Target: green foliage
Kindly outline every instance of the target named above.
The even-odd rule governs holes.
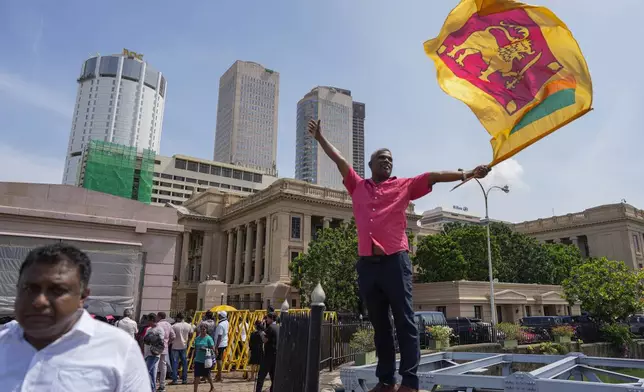
[[[615,347],[620,348],[624,347],[624,345],[632,343],[633,339],[633,334],[631,333],[628,325],[616,324],[609,324],[602,327],[601,331],[603,334],[606,341],[613,344]]]
[[[357,331],[351,338],[349,344],[350,348],[358,352],[364,353],[366,352],[375,351],[374,334],[374,330],[365,328]]]
[[[515,324],[506,322],[502,322],[497,325],[497,329],[505,335],[505,340],[518,340],[521,330],[520,326]]]
[[[612,324],[618,320],[626,318],[642,309],[642,294],[644,273],[632,271],[622,262],[609,260],[604,258],[590,259],[585,263],[573,268],[569,278],[565,279],[563,283],[564,294],[569,303],[581,302],[582,308],[590,313],[597,319],[608,324]]]
[[[441,345],[446,346],[450,344],[450,339],[453,335],[453,331],[451,327],[438,325],[439,326],[430,326],[426,327],[427,332],[431,334],[432,339],[441,343]]]
[[[541,244],[531,237],[513,231],[509,226],[502,223],[493,222],[490,226],[490,236],[494,276],[502,282],[551,284],[560,284],[569,274],[573,267],[580,265],[584,261],[577,247],[561,244]],[[489,281],[486,226],[451,223],[444,226],[443,231],[436,235],[424,237],[419,243],[414,262],[418,269],[420,281],[427,282],[466,280]]]
[[[542,247],[546,253],[546,259],[549,264],[548,269],[551,273],[552,279],[551,280],[552,284],[560,284],[569,277],[572,270],[579,265],[583,264],[584,260],[578,247],[564,244],[543,244]]]
[[[575,331],[573,327],[569,325],[561,325],[563,326],[559,326],[552,328],[552,334],[555,336],[567,337],[571,337],[574,335]]]
[[[341,311],[357,311],[359,302],[357,282],[357,274],[355,265],[358,258],[357,249],[357,236],[355,222],[348,225],[335,228],[329,228],[318,231],[316,239],[309,244],[309,248],[306,253],[302,254],[293,262],[289,264],[292,280],[291,284],[299,290],[302,303],[305,307],[310,304],[310,294],[318,283],[321,283],[326,295],[325,304],[328,310]]]
[[[532,354],[555,355],[565,355],[569,353],[569,349],[565,346],[561,344],[550,342],[545,342],[535,346],[531,345],[527,347],[528,353]]]
[[[464,279],[467,264],[458,244],[451,237],[444,235],[433,235],[423,238],[419,243],[414,259],[415,263],[418,267],[418,278],[423,282],[429,282],[452,281]],[[441,262],[446,260],[450,262]]]

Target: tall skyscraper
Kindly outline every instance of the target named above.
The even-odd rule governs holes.
[[[353,120],[352,124],[353,138],[353,165],[354,169],[363,179],[365,175],[365,154],[364,147],[365,143],[364,138],[365,107],[365,103],[353,102]]]
[[[163,74],[142,60],[144,56],[124,49],[122,54],[92,57],[83,64],[78,82],[78,88],[63,177],[63,184],[78,185],[80,169],[84,152],[91,139],[133,147],[141,150],[148,149],[158,153],[161,135],[167,84]]]
[[[321,120],[323,126],[322,131],[325,136],[341,153],[349,163],[353,163],[353,101],[349,90],[325,86],[320,86],[313,89],[298,102],[297,109],[296,140],[296,179],[305,181],[332,188],[343,189],[342,178],[335,165],[318,145],[308,132],[307,125],[310,119]]]
[[[214,160],[261,170],[270,175],[276,175],[279,85],[279,73],[264,67],[257,63],[237,60],[220,78],[214,153]]]

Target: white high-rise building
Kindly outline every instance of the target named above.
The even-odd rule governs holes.
[[[84,62],[78,81],[78,88],[63,177],[63,184],[77,185],[83,152],[88,142],[95,139],[159,152],[167,84],[164,75],[142,60],[143,55],[124,50],[122,54],[92,57]]]
[[[296,179],[302,180],[330,188],[343,189],[342,178],[336,166],[327,156],[308,132],[307,125],[310,119],[321,120],[323,134],[340,152],[349,163],[353,163],[353,102],[350,91],[332,87],[320,86],[313,89],[298,102],[297,109],[296,140]]]
[[[261,170],[270,175],[276,175],[279,85],[279,73],[264,67],[257,63],[237,60],[220,78],[214,153],[214,160]]]

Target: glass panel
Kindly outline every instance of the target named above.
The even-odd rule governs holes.
[[[127,58],[124,60],[122,72],[122,78],[135,81],[139,80],[141,73],[142,63],[136,60]]]
[[[161,76],[160,89],[160,93],[161,97],[165,97],[166,83],[164,76]]]
[[[89,59],[85,62],[83,72],[81,76],[81,79],[86,79],[91,78],[96,76],[95,72],[96,70],[96,66],[98,58],[94,57],[94,58]]]
[[[102,57],[101,59],[99,71],[100,76],[116,76],[118,71],[118,67],[119,57],[108,56],[106,57]]]
[[[176,159],[175,162],[175,168],[180,169],[186,169],[187,163],[185,160],[180,159]]]
[[[211,168],[211,174],[219,176],[221,176],[222,168],[218,166],[212,165]]]
[[[209,164],[199,163],[199,172],[207,174],[210,173],[210,166]]]
[[[156,90],[159,72],[157,71],[152,67],[148,64],[146,67],[144,82],[145,85],[155,90]]]

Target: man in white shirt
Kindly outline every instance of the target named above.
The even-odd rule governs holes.
[[[187,384],[187,361],[186,354],[189,341],[193,331],[193,326],[185,321],[182,313],[178,313],[175,318],[176,322],[171,326],[176,336],[172,342],[172,349],[171,353],[174,365],[172,372],[172,381],[171,385],[178,385],[178,373],[179,361],[181,361],[182,369],[182,384]]]
[[[218,323],[215,329],[213,340],[215,341],[215,352],[217,364],[217,375],[215,381],[219,382],[223,381],[221,375],[223,364],[223,355],[228,345],[228,341],[229,323],[227,319],[227,312],[221,310],[218,314]]]
[[[116,324],[117,327],[124,330],[126,332],[135,339],[135,336],[138,331],[138,323],[131,318],[132,314],[132,309],[126,309],[123,314],[123,318],[117,321]]]
[[[163,352],[160,356],[159,365],[159,371],[160,377],[159,388],[160,392],[165,390],[165,382],[167,375],[167,369],[169,361],[169,342],[175,339],[175,333],[172,328],[171,324],[166,320],[166,312],[157,312],[157,326],[164,330],[164,345],[165,347]]]
[[[28,254],[19,271],[15,308],[17,322],[0,331],[0,378],[3,392],[37,391],[104,391],[127,392],[151,391],[144,362],[137,343],[122,331],[110,325],[93,319],[83,308],[83,303],[89,294],[88,286],[91,274],[91,263],[87,255],[75,247],[60,243],[34,249]]]

